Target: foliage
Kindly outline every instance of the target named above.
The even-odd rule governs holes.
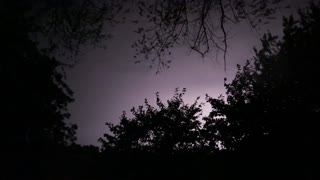
[[[252,167],[258,172],[266,170],[276,173],[280,176],[305,178],[307,176],[313,177],[315,172],[314,161],[317,138],[316,130],[320,107],[319,100],[318,74],[319,56],[317,44],[320,40],[318,32],[320,27],[320,4],[313,4],[300,11],[300,17],[296,20],[292,17],[284,18],[284,35],[282,41],[267,33],[262,40],[262,49],[256,52],[256,56],[242,68],[238,66],[239,70],[234,80],[230,83],[225,84],[227,91],[226,101],[222,98],[217,99],[208,97],[208,101],[212,104],[213,109],[204,126],[208,126],[220,132],[222,139],[222,144],[226,149],[238,151],[249,162],[260,166]],[[272,163],[272,167],[267,165]]]
[[[103,34],[103,24],[107,22],[111,24],[117,23],[116,13],[122,8],[118,2],[114,1],[86,0],[79,1],[71,0],[48,0],[44,1],[30,0],[18,1],[20,0],[9,0],[2,2],[0,10],[1,30],[2,43],[1,45],[2,59],[0,69],[1,77],[4,87],[1,91],[3,110],[3,115],[11,118],[5,124],[9,127],[5,131],[6,143],[11,144],[15,144],[14,147],[24,144],[52,144],[72,144],[75,140],[75,125],[69,126],[63,121],[71,115],[67,112],[67,105],[73,101],[71,90],[64,81],[64,69],[66,64],[73,64],[66,62],[62,63],[61,59],[57,59],[52,57],[56,52],[64,54],[66,51],[77,54],[81,45],[98,45],[104,38],[108,36]]]
[[[199,98],[192,104],[184,104],[183,97],[186,91],[184,88],[181,93],[177,88],[174,95],[166,104],[161,101],[157,92],[156,107],[150,105],[146,99],[145,105],[131,110],[133,117],[129,119],[125,113],[120,118],[120,123],[115,125],[111,123],[105,123],[111,132],[104,134],[104,137],[99,139],[102,145],[103,167],[105,167],[105,177],[113,179],[161,179],[180,178],[203,179],[212,177],[219,178],[224,172],[223,166],[224,166],[223,156],[216,157],[212,157],[208,151],[212,152],[214,151],[218,153],[218,148],[214,143],[209,140],[204,139],[203,135],[205,130],[202,128],[202,124],[200,116],[202,112],[202,104],[197,102]]]
[[[317,68],[319,54],[317,52],[317,42],[320,40],[317,32],[319,28],[319,4],[311,4],[310,7],[300,11],[300,17],[297,21],[290,17],[284,19],[284,36],[282,41],[278,41],[276,37],[266,33],[262,40],[262,49],[256,52],[256,56],[252,61],[248,61],[241,71],[241,66],[238,66],[239,70],[235,78],[230,84],[226,84],[227,94],[227,103],[221,99],[207,98],[214,108],[210,116],[211,121],[228,123],[229,133],[236,133],[228,136],[232,136],[234,141],[246,138],[250,136],[261,136],[266,135],[274,131],[281,134],[285,127],[297,136],[296,131],[307,133],[308,130],[303,128],[310,127],[311,120],[307,118],[302,121],[300,118],[307,117],[318,114],[320,107],[317,83],[317,79],[311,77],[317,77]],[[225,116],[225,118],[213,120],[215,116]]]
[[[0,50],[2,55],[0,64],[1,96],[1,129],[2,151],[4,155],[3,162],[5,166],[1,179],[33,179],[37,178],[42,179],[42,177],[52,164],[54,157],[59,156],[58,149],[62,149],[75,143],[77,126],[73,124],[68,124],[65,120],[69,118],[70,114],[67,110],[67,105],[75,100],[73,98],[73,93],[65,82],[63,64],[40,49],[39,41],[32,37],[33,33],[44,33],[40,26],[46,20],[50,19],[48,13],[51,11],[39,1],[14,1],[5,1],[1,3],[0,12],[0,21],[2,25],[0,31],[1,40]],[[56,1],[43,1],[44,4],[49,3],[58,2]],[[40,8],[38,12],[32,8]]]
[[[67,105],[73,101],[72,92],[64,82],[63,75],[59,69],[60,63],[54,59],[42,54],[38,49],[36,43],[29,39],[28,34],[24,29],[22,22],[16,21],[11,21],[10,17],[3,17],[1,22],[7,24],[1,30],[2,41],[1,48],[2,59],[0,69],[2,86],[1,91],[2,116],[7,117],[4,123],[3,130],[6,138],[5,142],[16,147],[20,145],[32,143],[49,143],[68,144],[74,142],[75,138],[75,130],[76,126],[68,126],[64,123],[64,119],[69,117],[67,110]]]
[[[132,119],[128,118],[125,113],[121,116],[119,125],[114,125],[108,122],[107,124],[112,134],[104,134],[105,139],[100,138],[100,143],[101,141],[104,150],[115,149],[118,151],[123,151],[140,150],[145,152],[162,153],[171,153],[177,151],[195,151],[200,145],[200,133],[199,131],[201,123],[199,120],[199,116],[201,112],[201,104],[198,104],[197,99],[193,104],[189,105],[184,103],[182,97],[185,92],[185,88],[179,93],[177,88],[174,96],[172,99],[167,101],[167,106],[160,100],[158,92],[157,95],[157,108],[150,105],[146,99],[145,102],[145,108],[141,106],[132,109],[131,111],[134,116]]]

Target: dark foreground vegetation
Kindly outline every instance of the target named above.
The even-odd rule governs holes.
[[[19,15],[7,17],[1,16],[4,26],[0,29],[2,58],[0,67],[1,79],[1,131],[2,135],[1,162],[1,179],[208,179],[314,179],[318,173],[316,167],[316,144],[319,134],[317,123],[320,111],[319,76],[320,8],[319,4],[312,4],[300,12],[298,20],[291,17],[283,19],[284,35],[281,40],[270,34],[266,34],[262,39],[262,48],[256,51],[256,55],[242,67],[238,66],[238,72],[232,83],[226,83],[226,97],[214,98],[207,96],[207,101],[213,106],[209,116],[200,119],[201,103],[185,104],[182,99],[186,89],[176,91],[173,97],[164,104],[157,93],[156,108],[149,104],[147,100],[143,106],[132,109],[133,118],[128,118],[125,113],[121,116],[119,124],[106,124],[111,131],[100,138],[101,148],[90,146],[80,146],[75,143],[76,125],[69,125],[63,120],[69,116],[66,108],[67,104],[73,101],[72,92],[64,82],[60,62],[40,52],[32,39],[20,29],[30,27],[19,20]]]

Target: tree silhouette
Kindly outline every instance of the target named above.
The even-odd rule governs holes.
[[[167,101],[167,106],[163,103],[161,101],[157,92],[157,108],[150,105],[146,99],[145,102],[145,110],[143,106],[139,106],[136,110],[134,107],[131,111],[135,117],[131,119],[128,118],[125,113],[121,116],[119,125],[114,125],[108,122],[107,124],[112,134],[105,134],[104,137],[99,139],[104,150],[111,149],[115,149],[118,151],[127,151],[136,150],[155,153],[166,153],[164,154],[172,153],[176,151],[195,151],[200,145],[200,131],[199,133],[200,125],[199,116],[201,112],[201,104],[197,103],[198,98],[193,104],[189,105],[184,103],[182,97],[186,91],[184,88],[181,93],[176,89],[174,97],[170,100]]]
[[[72,92],[65,83],[63,74],[59,69],[61,63],[54,59],[42,54],[37,47],[36,43],[29,38],[28,33],[24,31],[23,22],[12,20],[17,17],[11,16],[1,16],[1,22],[5,24],[0,31],[2,42],[0,46],[2,56],[0,66],[0,78],[2,83],[1,90],[1,117],[2,121],[1,132],[2,147],[4,168],[1,178],[8,179],[19,179],[36,177],[43,173],[40,169],[45,167],[43,163],[47,160],[49,152],[53,152],[55,147],[69,145],[74,143],[76,126],[67,124],[64,120],[70,116],[67,110],[67,105],[73,101]]]
[[[225,158],[222,156],[218,157],[214,157],[208,152],[203,150],[203,146],[207,143],[202,136],[202,130],[200,118],[202,104],[197,102],[199,98],[193,103],[189,105],[184,103],[182,98],[186,91],[184,88],[181,93],[177,88],[174,95],[166,104],[161,101],[157,92],[156,107],[151,106],[146,99],[144,107],[140,106],[131,110],[133,115],[130,119],[125,113],[120,117],[120,123],[116,125],[110,123],[106,123],[111,133],[104,134],[104,137],[99,139],[102,145],[102,152],[104,159],[105,177],[112,179],[150,179],[148,178],[158,179],[179,178],[204,179],[212,177],[219,178],[225,173],[223,170]]]
[[[67,1],[35,1],[31,0],[23,1],[13,1],[5,1],[1,3],[0,20],[3,25],[0,30],[0,34],[2,41],[0,47],[2,57],[0,62],[1,98],[1,117],[2,121],[1,132],[2,148],[3,156],[2,160],[4,167],[1,179],[44,179],[51,171],[55,174],[61,174],[63,170],[61,162],[57,161],[66,149],[66,147],[74,144],[76,138],[75,133],[77,126],[73,124],[69,124],[64,121],[70,116],[67,110],[67,105],[73,101],[73,93],[64,80],[65,77],[64,72],[65,64],[50,56],[49,51],[45,51],[39,43],[44,43],[32,35],[37,35],[40,39],[45,37],[49,39],[50,46],[66,46],[62,41],[73,42],[78,37],[68,34],[62,30],[66,30],[72,26],[71,22],[67,22],[69,16],[76,16],[75,12],[70,9],[66,6]],[[92,30],[98,28],[95,21],[89,19],[95,17],[86,11],[90,17],[86,18],[81,16],[79,20],[80,29],[75,29],[74,33],[79,34],[86,33],[75,43],[79,45],[85,43],[95,37],[96,31]],[[45,29],[50,25],[50,33]],[[91,9],[93,7],[89,5],[84,7]],[[83,9],[78,9],[80,14]],[[69,2],[77,3],[74,0]],[[67,9],[61,9],[63,7]]]
[[[312,164],[312,159],[315,155],[314,151],[316,140],[316,121],[319,117],[319,88],[316,84],[318,83],[317,72],[319,54],[317,51],[317,42],[320,41],[318,32],[320,27],[319,4],[313,3],[305,9],[299,11],[299,19],[296,20],[292,17],[284,18],[284,36],[281,41],[270,34],[265,34],[262,40],[262,49],[256,52],[256,56],[242,68],[238,66],[239,70],[234,80],[230,83],[225,85],[227,92],[226,103],[222,97],[217,99],[211,98],[207,100],[212,104],[213,109],[204,126],[207,126],[217,130],[222,137],[222,145],[228,149],[233,150],[241,151],[257,165],[272,161],[273,167],[261,166],[260,173],[263,169],[268,170],[272,169],[280,174],[278,176],[297,177],[305,178],[307,176],[312,178],[312,174],[315,170]],[[257,161],[258,157],[262,161]]]

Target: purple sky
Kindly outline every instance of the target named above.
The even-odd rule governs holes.
[[[223,61],[221,57],[216,60],[215,56],[210,56],[203,59],[196,53],[187,53],[187,49],[181,48],[175,49],[173,54],[171,68],[155,75],[156,68],[149,69],[150,62],[143,62],[139,64],[133,64],[134,51],[130,46],[137,36],[131,31],[135,29],[129,24],[122,24],[111,30],[115,37],[106,43],[107,49],[101,49],[89,50],[79,56],[79,63],[67,73],[67,81],[71,88],[74,92],[75,102],[69,105],[69,110],[71,114],[70,122],[78,124],[78,129],[77,133],[78,139],[78,143],[85,145],[91,144],[98,145],[97,139],[103,135],[107,129],[104,122],[109,122],[118,123],[123,110],[130,114],[130,109],[134,106],[143,105],[145,97],[152,103],[156,100],[155,92],[159,92],[163,102],[173,96],[176,87],[187,88],[187,92],[184,98],[185,102],[192,103],[200,95],[203,102],[206,93],[213,97],[216,97],[225,92],[223,85],[224,76],[228,78],[228,82],[233,79],[236,71],[236,64],[243,64],[248,59],[253,57],[253,46],[259,47],[259,35],[255,32],[247,25],[240,25],[229,27],[234,37],[228,41],[229,50],[227,56],[227,75],[223,69]],[[271,24],[261,27],[260,33],[262,34],[268,30],[274,33],[281,33],[281,21],[276,21]],[[210,111],[210,104],[205,104],[204,111],[204,115]]]

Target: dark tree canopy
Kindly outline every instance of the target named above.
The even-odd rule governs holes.
[[[222,139],[222,143],[226,148],[246,152],[252,159],[252,163],[260,163],[253,159],[264,157],[265,163],[277,163],[272,169],[282,175],[286,174],[302,178],[308,176],[312,177],[316,173],[313,159],[316,155],[315,151],[318,134],[316,121],[319,119],[320,99],[318,81],[318,70],[319,62],[318,43],[320,40],[319,32],[320,24],[320,3],[312,4],[306,8],[299,11],[300,16],[297,20],[292,17],[284,18],[284,38],[280,40],[270,34],[266,34],[262,40],[262,49],[256,52],[256,56],[243,67],[238,66],[239,70],[234,80],[230,83],[225,85],[227,90],[226,102],[223,98],[207,98],[214,108],[206,122],[220,132]],[[218,116],[224,118],[215,119]]]
[[[300,11],[300,17],[296,20],[292,17],[284,18],[284,36],[281,41],[270,34],[266,34],[262,40],[262,49],[256,52],[256,56],[242,68],[238,66],[239,70],[234,80],[230,83],[225,85],[227,90],[226,102],[220,99],[209,98],[209,102],[213,105],[214,111],[210,114],[211,118],[218,116],[225,116],[230,127],[237,126],[241,133],[232,137],[237,139],[241,139],[251,135],[267,135],[279,127],[280,132],[285,126],[288,130],[291,128],[298,128],[290,132],[300,136],[304,136],[302,132],[308,133],[308,129],[303,129],[304,125],[310,128],[314,122],[309,116],[318,115],[320,107],[319,100],[319,91],[317,75],[319,54],[317,51],[317,43],[320,39],[318,33],[319,27],[319,4],[312,4],[308,7]],[[298,131],[302,133],[295,133]]]
[[[59,156],[60,150],[74,144],[76,139],[75,135],[77,126],[66,122],[70,115],[67,109],[67,105],[73,101],[73,93],[65,82],[64,66],[58,59],[51,57],[47,48],[42,48],[41,44],[42,42],[41,38],[46,38],[49,45],[67,48],[65,43],[69,42],[73,43],[72,37],[77,39],[80,34],[84,32],[83,39],[70,46],[75,48],[79,45],[92,40],[97,33],[90,28],[96,29],[95,23],[92,16],[86,18],[82,16],[78,18],[81,28],[76,28],[75,31],[71,31],[71,26],[77,25],[67,21],[76,21],[76,18],[67,19],[69,16],[67,12],[71,13],[70,16],[75,16],[71,10],[66,10],[69,1],[38,1],[34,0],[18,1],[14,0],[1,2],[0,13],[0,21],[2,25],[0,29],[1,43],[0,47],[1,55],[0,69],[1,91],[1,129],[3,173],[0,175],[2,179],[44,179],[44,175],[48,173],[50,167],[57,166],[60,162],[55,161],[55,156]],[[89,5],[85,5],[89,9],[93,7]],[[69,34],[76,33],[78,36]],[[55,167],[57,172],[59,168]],[[91,14],[86,11],[87,15]]]
[[[199,116],[201,112],[201,104],[198,104],[197,101],[190,105],[184,103],[182,97],[185,92],[185,88],[181,93],[177,89],[173,98],[167,101],[167,106],[163,102],[162,103],[157,93],[157,108],[150,105],[146,99],[145,102],[145,107],[141,106],[132,109],[131,111],[134,116],[132,119],[127,117],[125,113],[120,117],[120,124],[116,125],[107,122],[107,124],[112,134],[105,134],[104,137],[99,140],[102,144],[104,150],[114,149],[118,151],[126,151],[137,150],[146,152],[161,153],[171,153],[175,151],[192,151],[198,149],[201,143],[200,140],[200,131],[199,131],[201,123],[199,120]]]
[[[124,113],[120,118],[120,123],[115,125],[110,123],[106,123],[111,132],[104,134],[104,137],[99,139],[102,144],[102,154],[104,158],[104,167],[106,167],[106,177],[113,179],[165,179],[176,178],[183,179],[187,178],[194,179],[200,179],[213,177],[218,178],[222,173],[222,167],[224,162],[219,160],[219,163],[213,164],[212,157],[208,156],[203,147],[209,143],[202,136],[203,130],[200,119],[202,104],[197,103],[198,99],[192,104],[185,104],[182,98],[185,92],[185,89],[181,92],[177,89],[173,97],[165,103],[161,102],[157,93],[156,107],[151,106],[146,99],[144,107],[140,106],[131,110],[134,117],[128,118]]]
[[[6,143],[12,144],[19,143],[33,143],[33,141],[44,143],[54,142],[59,143],[64,143],[68,141],[73,142],[75,138],[73,128],[69,129],[63,121],[64,119],[69,117],[67,110],[67,104],[73,101],[72,92],[65,83],[63,74],[59,69],[61,64],[55,59],[42,54],[38,48],[36,43],[29,38],[29,32],[25,30],[27,22],[18,19],[20,14],[14,14],[1,17],[1,23],[6,24],[0,29],[2,39],[1,50],[2,57],[0,69],[1,76],[1,80],[3,84],[3,88],[1,88],[1,101],[4,119],[7,126],[2,126],[7,138]]]
[[[4,116],[11,117],[7,124],[10,127],[6,132],[8,136],[7,143],[13,143],[30,142],[34,141],[44,143],[54,142],[60,144],[72,144],[75,139],[75,126],[69,127],[65,124],[64,120],[70,116],[67,110],[67,105],[73,101],[72,95],[72,91],[64,81],[65,76],[64,71],[66,64],[72,64],[72,62],[62,62],[59,55],[54,57],[53,53],[60,53],[64,54],[67,51],[72,53],[77,53],[80,47],[86,45],[98,45],[106,36],[103,31],[103,23],[113,24],[118,22],[115,15],[121,8],[120,2],[114,1],[84,0],[80,1],[72,0],[48,0],[44,1],[32,0],[7,0],[1,3],[0,11],[2,46],[1,44],[2,59],[0,68],[1,78],[4,85],[1,101],[4,106]],[[18,131],[11,131],[12,135],[10,135],[10,128],[14,128]]]

